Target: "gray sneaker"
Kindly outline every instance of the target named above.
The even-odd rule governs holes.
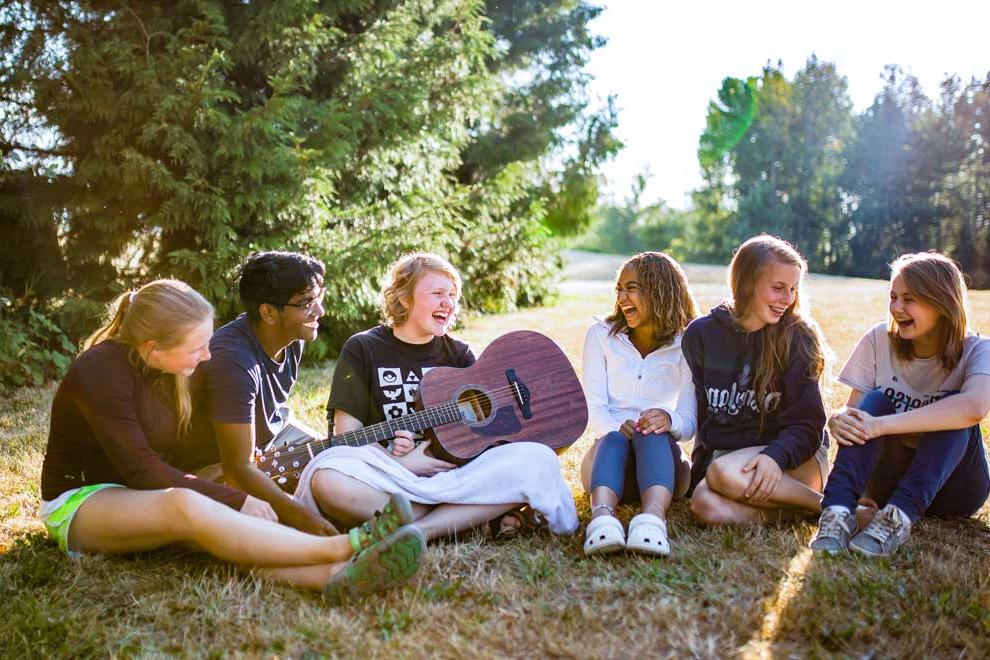
[[[911,527],[911,522],[905,513],[895,505],[888,504],[879,511],[867,527],[850,541],[849,548],[868,556],[889,556],[909,538]]]
[[[810,548],[816,552],[823,552],[834,554],[847,550],[851,538],[857,529],[857,525],[855,515],[843,506],[829,506],[821,513],[818,532],[810,544]]]

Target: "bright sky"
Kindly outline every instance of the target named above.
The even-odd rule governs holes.
[[[897,64],[918,78],[929,97],[935,97],[946,73],[983,79],[990,70],[990,49],[985,34],[990,21],[990,3],[986,0],[941,0],[934,2],[875,0],[788,1],[776,0],[727,1],[598,0],[607,8],[591,26],[595,33],[609,38],[608,44],[594,53],[589,69],[595,77],[591,90],[600,100],[615,93],[619,110],[619,136],[627,147],[603,170],[618,201],[628,195],[634,176],[648,168],[652,176],[644,196],[646,203],[661,198],[677,209],[689,205],[688,192],[701,184],[696,152],[699,137],[704,128],[707,108],[726,76],[741,77],[759,75],[765,62],[782,60],[785,75],[791,80],[813,52],[820,60],[834,62],[840,75],[846,76],[855,111],[867,109],[882,86],[881,75],[885,64]]]

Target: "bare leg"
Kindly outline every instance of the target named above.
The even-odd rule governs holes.
[[[580,471],[581,482],[585,492],[591,492],[591,475],[596,455],[601,442],[605,436],[603,436],[597,439],[582,459]]]
[[[382,509],[389,496],[358,480],[332,469],[318,470],[312,480],[313,495],[321,509],[329,516],[345,525],[356,525],[372,517],[375,511]],[[520,503],[481,505],[442,504],[434,507],[413,503],[413,512],[417,525],[428,540],[449,536],[481,525],[510,510],[519,507]]]
[[[425,516],[417,519],[416,523],[428,540],[450,536],[469,530],[485,523],[508,511],[520,507],[518,503],[504,504],[478,505],[474,504],[441,504],[430,510]]]
[[[71,524],[69,544],[72,549],[90,553],[126,553],[154,549],[178,542],[186,543],[226,561],[246,565],[276,567],[327,564],[347,560],[353,553],[347,535],[324,537],[307,534],[285,526],[242,514],[189,489],[177,488],[153,491],[140,491],[122,488],[111,488],[94,493],[78,510]]]
[[[376,511],[382,510],[388,500],[388,495],[354,478],[332,469],[320,469],[312,478],[311,485],[313,496],[321,510],[329,517],[347,527],[353,527],[371,518]],[[432,507],[417,503],[412,503],[413,514],[416,520],[426,515]]]
[[[592,519],[600,516],[609,515],[613,515],[609,511],[604,508],[595,509],[596,506],[607,507],[614,512],[619,502],[619,495],[607,486],[598,486],[591,493]]]
[[[752,474],[742,473],[742,468],[748,461],[761,452],[764,447],[751,447],[732,452],[715,460],[709,468],[705,479],[696,489],[691,502],[692,510],[701,521],[709,524],[724,523],[759,523],[790,519],[811,513],[820,513],[822,482],[817,460],[813,457],[793,470],[784,473],[777,487],[767,500],[758,502],[746,501],[743,496],[752,479]]]
[[[642,501],[642,512],[655,515],[662,519],[666,519],[666,512],[673,498],[672,493],[664,486],[660,485],[656,485],[647,488],[641,495]]]
[[[277,568],[263,568],[253,569],[251,573],[263,579],[289,584],[297,587],[320,591],[324,588],[331,576],[344,567],[345,563]]]

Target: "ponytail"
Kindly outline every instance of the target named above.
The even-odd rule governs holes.
[[[181,281],[172,279],[161,279],[149,283],[136,290],[123,293],[110,304],[106,323],[83,342],[83,351],[106,340],[116,340],[130,347],[130,361],[136,365],[140,357],[137,353],[138,348],[150,339],[166,350],[181,344],[192,329],[207,320],[212,320],[214,313],[212,305],[196,291]],[[181,374],[168,374],[174,381],[175,404],[180,436],[187,432],[191,416],[192,406],[188,377]]]

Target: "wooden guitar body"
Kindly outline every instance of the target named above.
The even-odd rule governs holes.
[[[561,349],[549,338],[535,331],[519,330],[502,335],[487,346],[475,364],[465,369],[439,367],[425,374],[419,388],[417,408],[425,409],[454,404],[461,413],[461,421],[427,429],[424,434],[434,440],[432,450],[438,457],[462,465],[490,447],[510,442],[529,441],[544,444],[554,449],[563,449],[578,439],[586,428],[588,417],[586,400],[575,371]]]

